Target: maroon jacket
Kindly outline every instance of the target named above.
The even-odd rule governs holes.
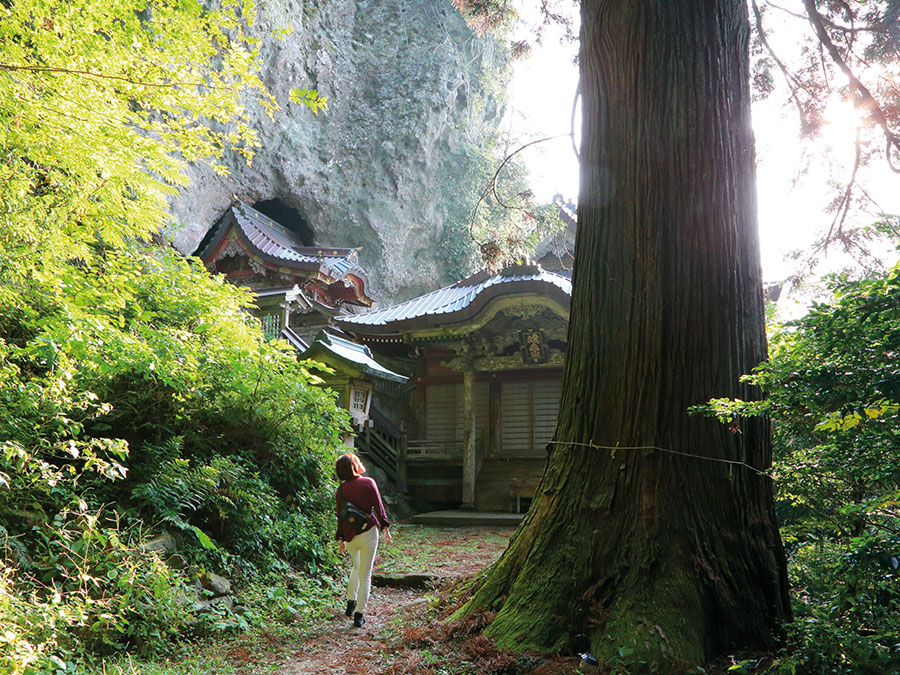
[[[368,531],[373,525],[377,525],[381,530],[390,526],[377,485],[373,479],[363,476],[358,476],[340,484],[336,493],[336,501],[338,525],[335,540],[351,541],[357,534],[356,530],[341,519],[342,505],[342,499],[353,504],[367,513],[371,512],[373,517],[369,525],[362,531]]]

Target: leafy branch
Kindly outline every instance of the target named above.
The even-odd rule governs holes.
[[[0,63],[0,71],[15,72],[40,72],[69,74],[84,77],[120,81],[139,86],[163,88],[197,87],[214,90],[238,91],[238,87],[225,87],[199,82],[178,81],[164,82],[153,82],[137,80],[122,76],[90,71],[59,67],[39,66],[29,66],[4,63]]]

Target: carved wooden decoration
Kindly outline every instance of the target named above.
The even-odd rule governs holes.
[[[546,362],[548,358],[548,351],[547,344],[542,331],[536,330],[525,330],[520,332],[520,343],[522,356],[524,364],[541,364]]]

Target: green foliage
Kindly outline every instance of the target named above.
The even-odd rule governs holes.
[[[332,537],[330,474],[345,416],[290,352],[264,340],[257,325],[242,308],[248,296],[171,252],[136,245],[113,251],[107,249],[60,270],[60,283],[37,286],[16,305],[0,304],[4,330],[0,337],[0,369],[7,383],[0,391],[0,478],[8,488],[0,492],[0,520],[5,558],[13,563],[21,612],[42,612],[55,602],[66,621],[43,623],[54,637],[49,640],[23,632],[22,645],[58,644],[50,656],[68,655],[80,648],[150,652],[163,648],[174,634],[195,624],[183,580],[151,556],[133,554],[140,537],[123,533],[124,524],[145,522],[180,533],[181,551],[206,564],[245,572],[292,565],[314,570],[335,562],[325,543]],[[75,616],[81,629],[64,640],[53,632]]]
[[[132,532],[101,524],[109,515],[99,511],[91,512],[83,500],[77,510],[59,512],[48,524],[33,527],[28,536],[4,532],[8,536],[18,536],[17,552],[27,552],[31,561],[0,568],[0,632],[6,648],[0,660],[0,670],[5,673],[60,672],[82,648],[99,654],[116,652],[126,647],[148,655],[176,636],[178,631],[192,621],[192,600],[185,581],[163,564],[157,556],[144,554]]]
[[[197,563],[250,577],[268,568],[317,568],[334,562],[324,543],[330,539],[330,474],[345,416],[289,351],[267,342],[246,310],[250,297],[164,247],[146,244],[168,218],[166,198],[185,180],[187,162],[204,161],[225,172],[221,157],[229,148],[250,160],[256,142],[246,105],[254,99],[273,113],[276,106],[256,77],[257,44],[243,32],[254,19],[253,0],[226,0],[211,9],[194,0],[13,0],[0,3],[0,182],[0,485],[0,636],[3,673],[64,672],[87,651],[99,654],[127,650],[147,654],[167,649],[178,632],[247,624],[241,617],[220,617],[211,623],[197,620],[187,578],[141,547],[147,535],[167,528],[179,539],[179,552]],[[317,113],[327,101],[308,90],[298,101]]]
[[[256,141],[239,91],[254,89],[262,103],[272,109],[274,104],[255,75],[256,44],[244,34],[244,26],[254,18],[252,1],[230,0],[211,12],[194,0],[78,0],[74,2],[17,0],[0,4],[0,41],[3,45],[3,61],[0,65],[0,179],[3,183],[3,250],[42,253],[50,260],[64,244],[69,255],[78,257],[96,236],[115,244],[134,234],[149,235],[165,222],[165,198],[173,193],[173,185],[185,184],[185,161],[208,161],[222,171],[226,170],[217,160],[228,146],[250,157]]]
[[[272,575],[263,580],[254,582],[242,589],[238,598],[245,612],[239,616],[222,616],[219,620],[223,625],[244,618],[249,627],[242,632],[230,631],[208,636],[201,642],[183,644],[168,658],[141,658],[126,654],[89,659],[70,671],[79,675],[93,675],[100,672],[110,675],[218,675],[225,673],[261,672],[260,668],[268,668],[263,672],[276,672],[279,658],[283,656],[283,645],[299,643],[312,637],[333,612],[334,598],[340,591],[330,577],[314,577],[290,574]]]
[[[255,20],[254,0],[225,0],[212,9],[196,0],[11,0],[0,4],[0,182],[4,187],[0,201],[0,268],[22,255],[52,262],[61,250],[75,259],[96,239],[120,245],[126,237],[150,235],[167,221],[166,198],[186,182],[186,162],[205,161],[224,174],[227,170],[221,158],[228,148],[251,160],[258,139],[248,123],[253,99],[273,115],[278,106],[257,77],[258,43],[244,32]],[[294,99],[318,113],[328,102],[310,89]]]
[[[320,94],[317,90],[304,88],[302,89],[294,88],[289,91],[290,100],[306,106],[312,110],[317,115],[319,111],[327,111],[328,103],[328,97]]]
[[[720,400],[711,402],[704,412],[738,424],[741,416],[767,413],[773,421],[777,507],[789,558],[797,621],[791,630],[790,656],[782,664],[786,670],[808,673],[890,672],[900,667],[896,645],[900,642],[900,562],[900,530],[897,526],[900,502],[900,465],[897,461],[900,427],[900,267],[859,281],[839,276],[830,280],[834,300],[814,306],[804,318],[771,330],[771,358],[747,379],[763,388],[767,398],[762,404]]]

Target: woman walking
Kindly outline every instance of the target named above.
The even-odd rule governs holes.
[[[346,614],[353,617],[353,625],[360,628],[365,622],[364,615],[370,594],[372,569],[377,549],[379,530],[384,530],[385,543],[390,544],[391,539],[388,520],[378,488],[374,480],[363,476],[365,468],[356,454],[348,453],[339,457],[336,463],[336,473],[341,482],[336,494],[338,524],[336,537],[340,542],[340,555],[349,552],[352,562],[352,569],[347,588],[347,601]],[[369,516],[367,521],[360,531],[349,522],[346,513],[348,503]]]

